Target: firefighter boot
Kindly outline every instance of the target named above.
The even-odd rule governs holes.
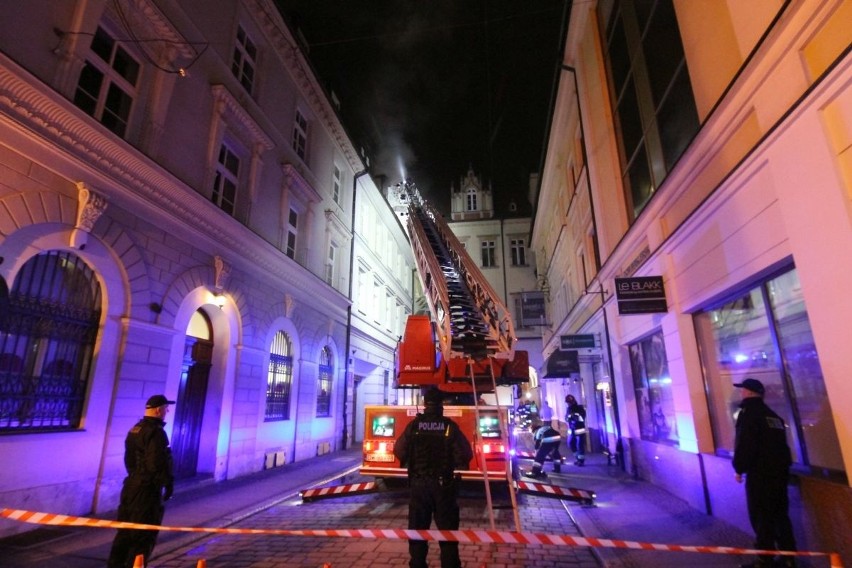
[[[559,459],[555,459],[553,465],[553,469],[554,473],[561,473],[562,460],[561,458]]]
[[[542,470],[542,464],[534,463],[532,470],[528,471],[523,474],[526,477],[538,478],[539,479],[547,477],[546,473]]]

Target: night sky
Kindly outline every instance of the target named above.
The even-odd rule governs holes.
[[[358,147],[366,147],[371,158],[371,174],[386,186],[410,176],[427,198],[442,210],[448,211],[451,183],[457,187],[470,166],[495,192],[495,208],[502,213],[509,199],[514,197],[522,213],[529,213],[527,197],[529,175],[539,170],[555,73],[560,60],[561,35],[567,0],[276,0],[287,20],[301,31],[310,49],[308,54],[322,83],[341,100],[341,120]]]

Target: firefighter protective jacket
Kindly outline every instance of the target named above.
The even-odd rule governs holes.
[[[543,444],[557,442],[561,442],[561,434],[553,428],[549,426],[542,426],[537,429],[534,434],[534,446],[536,450]]]
[[[579,404],[572,404],[567,411],[567,421],[572,433],[576,435],[584,434],[586,432],[585,427],[585,422],[586,412],[584,407]]]

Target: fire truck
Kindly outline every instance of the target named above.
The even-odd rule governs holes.
[[[515,349],[516,339],[511,314],[441,215],[421,197],[414,183],[407,180],[389,189],[389,198],[406,228],[414,254],[416,267],[430,314],[416,314],[409,316],[397,350],[395,365],[394,387],[400,389],[426,389],[434,386],[445,393],[444,414],[458,423],[474,449],[474,456],[466,469],[460,472],[463,478],[510,482],[513,476],[510,465],[512,432],[507,407],[485,405],[480,397],[484,394],[497,394],[498,387],[515,385],[529,381],[528,352]],[[416,406],[368,406],[365,410],[365,429],[361,474],[382,478],[406,477],[407,473],[393,455],[394,442],[422,408]]]

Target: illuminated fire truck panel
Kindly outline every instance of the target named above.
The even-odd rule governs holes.
[[[509,433],[505,427],[508,409],[490,406],[479,406],[479,437],[476,431],[476,408],[469,406],[445,406],[444,415],[455,421],[472,444],[475,454],[467,468],[459,471],[463,479],[484,479],[483,463],[486,467],[490,479],[505,479],[509,446]],[[395,441],[422,408],[414,406],[366,406],[365,438],[362,446],[363,454],[363,463],[360,474],[380,477],[407,477],[407,472],[393,454]]]

